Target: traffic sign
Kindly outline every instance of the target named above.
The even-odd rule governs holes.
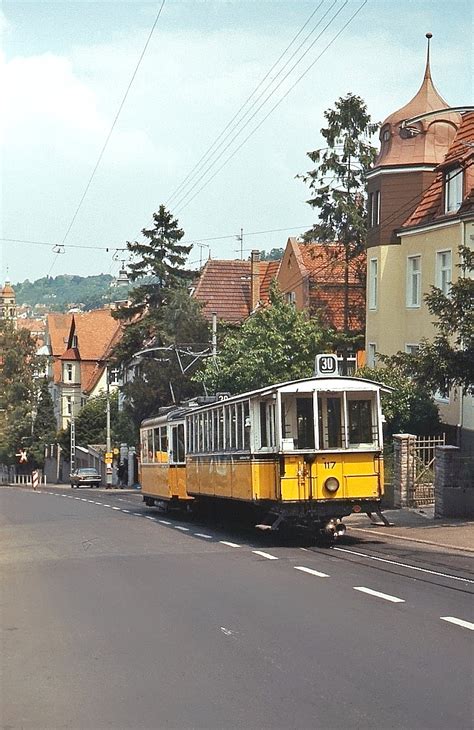
[[[27,453],[26,449],[22,449],[20,448],[19,452],[15,454],[19,459],[19,463],[26,463],[28,459],[27,457]]]
[[[120,452],[118,448],[114,448],[113,450],[113,454],[115,455],[119,455]]]

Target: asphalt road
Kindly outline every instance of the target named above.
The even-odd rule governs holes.
[[[92,490],[43,490],[37,493],[17,488],[0,488],[1,644],[0,723],[3,730],[72,728],[84,730],[162,728],[432,728],[467,730],[473,727],[474,617],[472,555],[381,544],[373,539],[348,539],[329,549],[300,538],[284,541],[239,528],[162,515],[144,506],[138,495]]]

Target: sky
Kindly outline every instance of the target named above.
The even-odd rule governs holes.
[[[1,145],[0,284],[63,274],[89,275],[118,272],[126,241],[137,240],[162,202],[174,213],[185,232],[184,242],[194,242],[189,261],[194,268],[207,258],[241,258],[241,244],[237,237],[243,229],[243,257],[248,257],[252,249],[284,248],[288,237],[302,234],[315,220],[306,184],[297,177],[313,167],[306,153],[322,145],[323,112],[348,91],[362,96],[374,121],[381,121],[412,98],[422,82],[426,55],[425,32],[432,32],[431,67],[435,87],[452,106],[473,104],[473,6],[471,0],[318,0],[166,0],[122,108],[114,122],[163,1],[42,1],[3,0],[0,12]],[[263,94],[233,133],[223,131],[314,12],[312,18],[247,106]],[[277,79],[264,91],[298,46],[316,25],[315,30]],[[195,167],[215,140],[220,146],[205,167]],[[86,194],[85,190],[112,128],[112,132]],[[234,137],[253,113],[253,119]]]

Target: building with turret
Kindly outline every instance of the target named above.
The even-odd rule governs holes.
[[[6,281],[0,292],[0,319],[7,319],[16,322],[16,300],[15,293],[9,281]]]
[[[450,107],[435,88],[431,75],[429,49],[431,34],[427,34],[428,48],[425,72],[420,88],[410,102],[387,117],[380,129],[380,151],[373,169],[368,175],[369,225],[367,244],[367,288],[366,349],[368,366],[376,365],[378,352],[389,356],[399,351],[415,353],[422,339],[432,340],[436,333],[433,319],[423,298],[436,285],[446,294],[460,271],[459,246],[472,248],[474,244],[474,107]],[[448,397],[436,394],[442,420],[464,432],[465,443],[474,443],[474,413],[472,398],[454,390]]]

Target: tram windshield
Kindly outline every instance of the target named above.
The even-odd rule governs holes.
[[[378,427],[376,394],[372,392],[319,392],[315,400],[312,394],[282,394],[281,406],[282,424],[282,450],[322,450],[360,448],[372,448],[378,445]]]

